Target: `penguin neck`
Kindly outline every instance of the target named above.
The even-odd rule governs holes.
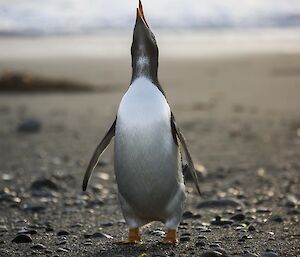
[[[132,74],[131,83],[136,79],[142,77],[144,77],[150,80],[153,84],[157,85],[158,84],[157,71],[157,63],[154,63],[148,56],[144,55],[140,55],[135,58],[133,58],[132,63]]]

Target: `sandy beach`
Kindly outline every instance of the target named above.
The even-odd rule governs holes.
[[[202,255],[207,256],[300,256],[299,244],[300,128],[300,45],[297,36],[291,33],[284,37],[279,33],[271,38],[264,35],[258,35],[248,38],[243,36],[207,34],[191,37],[184,35],[176,41],[173,35],[161,37],[159,78],[178,123],[187,139],[191,153],[198,166],[203,197],[199,198],[188,181],[188,197],[185,215],[178,231],[180,242],[178,246],[165,246],[158,244],[163,234],[163,226],[157,222],[143,228],[144,245],[137,246],[120,246],[114,243],[126,237],[126,228],[117,201],[117,191],[113,170],[112,145],[105,153],[96,169],[87,193],[81,193],[81,182],[91,154],[115,117],[119,102],[128,87],[131,72],[129,51],[131,38],[126,36],[59,38],[0,38],[0,72],[23,73],[46,80],[58,81],[65,80],[106,90],[102,91],[58,92],[0,92],[0,214],[0,256],[138,256],[144,253],[148,256],[199,256],[207,252],[219,251],[219,255]],[[18,245],[12,241],[23,228],[33,242]],[[34,130],[23,126],[29,120],[37,122]],[[217,206],[210,206],[210,199],[218,199]],[[224,199],[231,199],[229,205]]]

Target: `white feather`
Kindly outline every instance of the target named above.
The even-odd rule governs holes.
[[[166,223],[167,227],[176,228],[180,220],[183,209],[183,204],[185,197],[183,179],[181,171],[180,155],[179,150],[173,139],[171,130],[170,117],[171,113],[168,103],[163,95],[154,84],[146,78],[142,77],[135,80],[129,88],[127,92],[123,97],[119,107],[116,126],[115,139],[115,170],[119,193],[119,197],[122,209],[125,219],[130,227],[138,227],[155,220],[161,221]]]

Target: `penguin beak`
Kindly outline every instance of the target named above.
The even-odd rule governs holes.
[[[137,8],[136,23],[137,24],[138,22],[142,22],[149,30],[149,28],[148,24],[145,18],[142,4],[141,0],[139,0],[139,7]]]

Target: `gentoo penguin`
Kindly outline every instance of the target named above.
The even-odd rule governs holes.
[[[175,118],[171,111],[164,92],[158,81],[157,75],[158,67],[158,49],[154,35],[151,31],[145,18],[141,2],[139,1],[136,18],[131,49],[132,63],[132,76],[130,86],[121,101],[116,118],[108,131],[96,149],[88,166],[83,182],[83,190],[85,191],[91,174],[99,159],[111,140],[115,135],[114,160],[115,173],[118,189],[118,197],[124,218],[129,228],[128,240],[123,243],[141,243],[139,228],[153,221],[160,221],[164,223],[167,230],[163,243],[177,243],[176,231],[181,219],[184,208],[185,194],[185,189],[182,171],[181,149],[184,152],[198,192],[200,193],[196,172],[184,138],[175,122]]]

